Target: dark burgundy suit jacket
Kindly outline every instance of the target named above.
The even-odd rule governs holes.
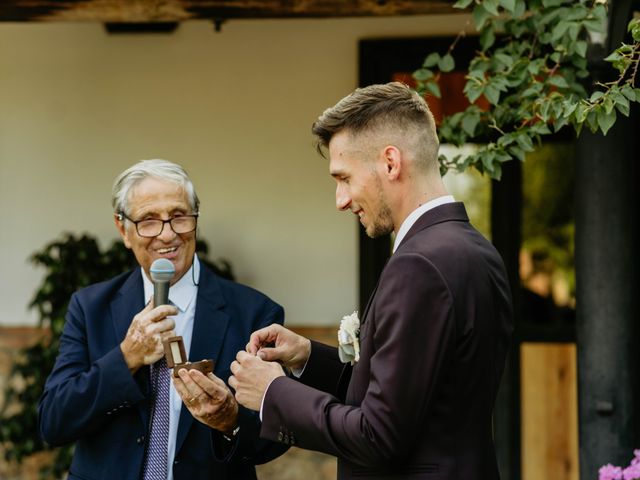
[[[492,436],[492,412],[512,330],[511,296],[502,259],[491,244],[471,226],[462,203],[451,203],[429,210],[414,224],[382,272],[378,285],[362,318],[360,335],[361,357],[354,367],[343,367],[334,348],[313,342],[311,355],[300,381],[285,377],[278,378],[270,386],[264,400],[261,436],[304,448],[321,451],[338,456],[338,478],[421,478],[433,480],[493,480],[499,478]]]

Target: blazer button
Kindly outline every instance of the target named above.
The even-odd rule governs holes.
[[[136,439],[136,441],[139,445],[140,444],[144,443],[144,438],[146,437],[142,436],[141,436]]]
[[[289,444],[289,436],[286,434],[285,433],[283,441],[285,444]]]
[[[283,440],[283,433],[281,430],[278,434],[277,439],[278,437],[278,441],[282,442]]]

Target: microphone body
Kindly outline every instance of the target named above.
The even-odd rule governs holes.
[[[150,270],[150,274],[154,287],[154,296],[153,294],[154,307],[161,305],[165,305],[169,303],[168,299],[170,283],[175,274],[175,267],[171,261],[165,258],[161,258],[155,260],[151,265]]]

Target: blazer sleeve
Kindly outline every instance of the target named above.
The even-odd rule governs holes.
[[[76,293],[71,298],[60,343],[59,353],[53,369],[45,384],[44,392],[39,403],[39,430],[42,437],[49,445],[56,446],[70,442],[100,429],[102,425],[109,421],[109,416],[121,408],[127,407],[143,400],[145,396],[140,387],[129,371],[120,348],[118,344],[95,361],[91,361],[88,343],[85,312]]]
[[[367,355],[370,361],[368,383],[360,405],[346,405],[335,396],[281,376],[271,384],[264,401],[262,436],[271,439],[293,435],[297,446],[338,456],[354,463],[371,467],[388,465],[391,461],[401,461],[420,432],[422,422],[433,403],[433,398],[455,335],[452,297],[443,278],[435,266],[425,258],[416,254],[402,254],[393,257],[384,272],[369,314],[362,328],[361,336],[373,335],[373,350],[360,355]],[[357,363],[351,381],[357,376]]]
[[[212,429],[211,440],[215,459],[220,462],[229,463],[243,463],[253,465],[265,463],[283,454],[289,447],[285,445],[260,438],[261,421],[257,412],[239,406],[238,424],[239,428],[237,435],[230,441],[219,431]],[[281,306],[269,301],[270,306],[267,313],[258,315],[259,320],[254,326],[254,331],[274,323],[282,325],[284,321],[284,312]]]

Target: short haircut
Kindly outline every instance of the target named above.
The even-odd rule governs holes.
[[[131,190],[142,181],[147,178],[154,178],[177,184],[183,187],[188,197],[190,205],[194,212],[198,212],[199,206],[199,200],[192,182],[187,173],[181,166],[170,161],[158,159],[153,159],[149,160],[143,160],[135,164],[120,174],[115,180],[112,189],[112,205],[116,214],[122,212],[128,214],[128,203]]]
[[[327,148],[334,135],[345,130],[355,137],[364,134],[378,135],[384,133],[396,136],[401,135],[409,135],[414,137],[415,152],[413,152],[417,160],[425,166],[436,166],[439,143],[434,119],[424,99],[414,90],[401,82],[391,82],[386,84],[379,84],[357,89],[352,93],[341,100],[334,106],[324,111],[312,126],[312,132],[316,137],[317,142],[316,146],[320,154],[324,156],[323,149]]]

